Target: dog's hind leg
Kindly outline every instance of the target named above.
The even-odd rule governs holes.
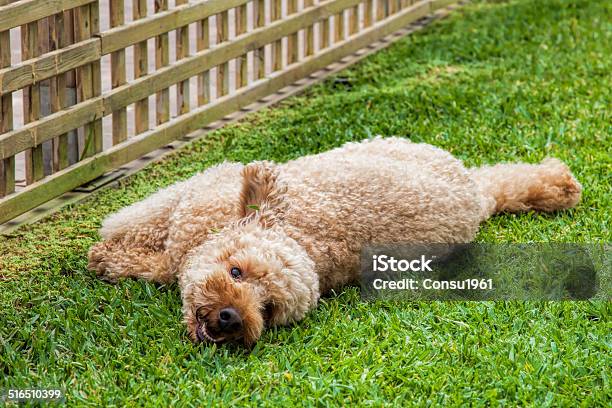
[[[496,213],[505,211],[516,212],[534,210],[550,212],[557,210],[572,208],[579,202],[582,188],[571,172],[567,165],[555,158],[547,158],[539,164],[500,164],[470,169],[471,175],[481,192],[482,198],[483,218],[487,218]]]

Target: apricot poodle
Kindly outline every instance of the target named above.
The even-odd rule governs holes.
[[[408,242],[431,243],[465,243],[474,239],[480,223],[495,213],[534,210],[551,211],[573,207],[580,199],[581,187],[565,164],[556,159],[547,159],[539,164],[500,164],[469,169],[449,153],[433,146],[413,143],[399,138],[376,138],[357,143],[349,143],[328,152],[299,158],[284,164],[257,162],[247,165],[225,162],[169,187],[108,217],[100,230],[103,241],[93,246],[89,253],[89,267],[105,280],[113,281],[121,277],[141,278],[162,283],[178,281],[182,295],[184,322],[193,341],[219,342],[238,341],[251,344],[257,340],[266,326],[287,324],[301,319],[316,306],[320,295],[358,280],[360,252],[364,245]]]

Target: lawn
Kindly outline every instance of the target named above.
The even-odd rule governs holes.
[[[250,353],[238,347],[195,346],[189,342],[181,318],[178,288],[128,280],[113,286],[102,282],[86,269],[87,248],[99,239],[97,231],[102,219],[108,214],[225,159],[246,162],[259,159],[284,161],[378,134],[397,135],[445,148],[471,165],[516,160],[536,162],[549,155],[567,161],[584,187],[583,200],[575,210],[549,215],[532,213],[496,216],[481,227],[479,242],[602,242],[611,241],[612,76],[612,3],[607,1],[517,0],[473,3],[339,74],[349,81],[328,81],[274,108],[255,113],[242,122],[220,130],[132,176],[115,188],[103,190],[86,202],[71,207],[0,240],[0,387],[58,387],[64,389],[71,405],[184,405],[253,404],[311,405],[354,404],[380,406],[386,403],[429,405],[462,405],[609,406],[612,402],[612,306],[610,302],[420,302],[416,303],[364,302],[355,287],[322,300],[319,308],[295,326],[269,330]]]

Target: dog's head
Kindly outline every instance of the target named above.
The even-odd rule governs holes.
[[[266,326],[285,324],[302,319],[307,311],[315,306],[319,297],[318,278],[314,271],[314,264],[302,247],[285,233],[282,220],[284,211],[283,195],[286,190],[277,179],[277,174],[272,164],[256,163],[246,166],[243,172],[243,185],[239,203],[243,216],[241,220],[212,235],[209,240],[189,254],[184,268],[183,281],[183,313],[192,341],[223,342],[240,341],[248,345],[256,341]]]

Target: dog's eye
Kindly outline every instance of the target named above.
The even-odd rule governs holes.
[[[242,275],[242,271],[237,267],[232,267],[230,270],[230,275],[235,279],[239,279]]]

